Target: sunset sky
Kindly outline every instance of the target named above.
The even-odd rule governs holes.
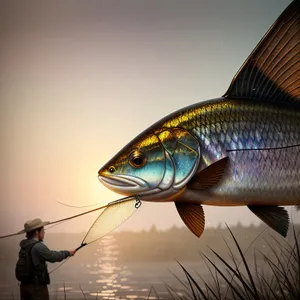
[[[163,0],[61,1],[20,1],[2,0],[0,4],[0,61],[1,181],[0,235],[21,230],[25,221],[37,217],[52,221],[87,210],[64,206],[56,201],[76,206],[102,204],[122,197],[106,189],[97,179],[97,170],[139,133],[166,115],[184,106],[223,95],[236,72],[263,35],[291,0],[197,0],[179,1]],[[162,229],[183,224],[173,204],[143,203],[141,208],[121,229],[148,229],[153,224]],[[260,222],[247,208],[235,208],[205,207],[206,226],[215,226],[222,221],[234,225],[238,220],[245,224]],[[86,231],[96,218],[95,214],[52,228],[56,231]],[[293,212],[293,218],[300,221],[300,213]]]

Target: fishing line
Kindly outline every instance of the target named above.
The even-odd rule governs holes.
[[[70,205],[59,201],[55,201],[58,202],[60,204],[61,204],[68,207],[77,208],[85,208],[94,206],[99,205],[99,203],[95,203],[90,205],[80,206],[76,206]]]
[[[50,271],[48,271],[49,274],[53,273],[55,271],[59,268],[71,258],[69,256],[66,260],[61,263],[56,267]]]
[[[69,205],[65,203],[58,201],[57,202],[65,206],[75,208],[82,208],[91,207],[99,204],[100,203],[90,204],[92,205],[81,206],[77,206]],[[53,226],[47,227],[48,230],[56,226],[61,224],[66,221],[68,221],[66,220],[64,221],[62,221],[58,223],[51,225]]]
[[[111,204],[109,202],[109,204],[93,209],[79,214],[75,215],[65,218],[55,221],[49,223],[47,226],[49,225],[58,223],[63,221],[67,221],[84,215],[90,213],[94,212],[101,209],[106,208]],[[125,199],[127,198],[123,198],[121,199]]]
[[[71,257],[70,255],[66,260],[61,263],[56,267],[50,271],[48,273],[50,274],[55,271],[68,261]],[[76,251],[76,252],[83,247],[87,245],[88,244],[84,243],[82,244],[74,250]],[[56,225],[52,225],[55,226],[59,224],[54,224]]]
[[[296,144],[298,145],[293,145],[278,147],[261,148],[251,149],[247,148],[239,149],[227,149],[226,152],[248,151],[259,151],[268,150],[266,151],[273,150],[278,150],[291,148],[298,147],[300,146],[300,144]]]

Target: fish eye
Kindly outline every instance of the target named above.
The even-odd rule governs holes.
[[[131,152],[129,156],[129,161],[130,165],[134,168],[140,168],[144,166],[146,164],[147,160],[147,159],[144,153],[138,150],[135,150]]]
[[[108,170],[110,173],[114,173],[116,170],[114,166],[110,166],[108,169]]]

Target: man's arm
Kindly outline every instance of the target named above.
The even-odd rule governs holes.
[[[62,251],[55,251],[51,250],[44,244],[40,242],[35,245],[34,246],[32,249],[32,254],[33,260],[35,256],[36,257],[40,260],[42,260],[47,261],[52,263],[57,262],[59,262],[68,257],[74,255],[75,252],[73,250],[71,251],[64,250]]]

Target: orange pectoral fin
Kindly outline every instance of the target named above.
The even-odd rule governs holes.
[[[188,203],[175,202],[176,207],[179,214],[186,226],[198,237],[200,237],[204,230],[205,224],[205,217],[203,209],[201,205]]]

